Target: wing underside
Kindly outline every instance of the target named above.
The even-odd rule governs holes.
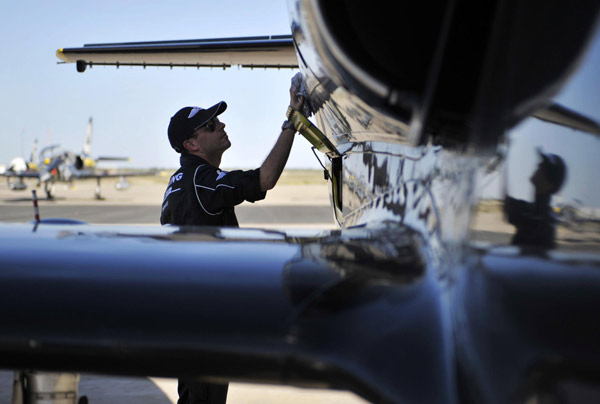
[[[88,44],[78,48],[62,48],[57,51],[57,57],[67,63],[77,63],[77,68],[81,73],[88,66],[101,65],[122,66],[205,67],[216,67],[227,68],[235,65],[250,68],[297,68],[298,64],[292,37],[289,35],[275,36],[168,41],[94,44]]]
[[[165,41],[89,44],[76,48],[62,48],[57,51],[57,57],[65,63],[75,63],[79,72],[85,71],[87,67],[99,66],[184,67],[211,67],[228,68],[236,65],[245,68],[299,68],[293,37],[289,35],[268,36],[204,39]],[[539,119],[594,134],[600,135],[600,125],[591,119],[557,104],[553,104],[532,114]]]
[[[90,174],[88,173],[77,174],[75,177],[78,179],[82,179],[95,178],[95,179],[110,178],[130,177],[139,176],[152,176],[157,175],[155,171],[148,170],[144,171],[118,172],[120,171],[114,172],[109,171],[103,172],[101,169],[99,172],[95,172]]]
[[[600,135],[600,124],[592,119],[579,113],[569,109],[559,104],[554,103],[547,107],[539,110],[534,113],[533,116],[541,120],[552,123],[571,128],[576,130],[580,130],[595,135]]]
[[[40,173],[36,171],[29,172],[22,172],[6,171],[8,172],[1,173],[0,176],[4,177],[13,178],[39,178],[40,174]]]
[[[404,342],[401,335],[384,333],[384,339],[395,343],[383,349],[377,324],[389,324],[396,318],[407,325],[395,329],[426,329],[437,320],[435,307],[417,304],[420,316],[410,316],[415,305],[373,304],[377,296],[390,301],[398,287],[430,300],[427,278],[413,233],[403,227],[380,237],[364,229],[335,233],[321,232],[305,237],[280,232],[251,229],[164,226],[145,232],[146,227],[131,229],[102,227],[95,230],[86,225],[55,225],[43,223],[32,225],[3,225],[0,229],[0,334],[0,368],[83,371],[148,375],[209,377],[213,379],[259,381],[345,388],[370,396],[373,401],[385,401],[377,390],[389,380],[378,370],[386,365],[396,368],[402,361],[385,361],[409,346],[418,353],[422,339]],[[389,372],[399,390],[418,379],[437,379],[430,375],[416,374],[397,383],[395,369]],[[43,252],[27,256],[26,251],[42,246]],[[433,358],[432,372],[445,367]],[[18,297],[26,297],[24,304],[12,305]],[[351,340],[338,344],[350,334]],[[368,362],[378,363],[372,369]]]

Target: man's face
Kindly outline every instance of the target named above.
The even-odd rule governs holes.
[[[551,194],[552,184],[548,178],[548,175],[546,167],[543,162],[540,162],[536,170],[530,178],[530,182],[531,182],[535,189],[537,194]]]
[[[215,153],[222,153],[230,147],[231,143],[224,129],[226,125],[217,118],[215,117],[207,124],[196,130],[192,136],[188,141],[189,142],[208,155],[211,155]]]

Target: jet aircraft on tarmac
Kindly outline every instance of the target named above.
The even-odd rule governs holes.
[[[38,142],[35,138],[33,145],[31,153],[29,159],[27,160],[23,157],[16,157],[12,159],[8,164],[3,164],[0,171],[0,175],[2,175],[6,172],[24,173],[37,171],[38,165]],[[10,180],[8,184],[10,189],[19,190],[22,186],[26,188],[26,185],[21,183],[11,183]]]
[[[96,179],[95,198],[102,199],[100,181],[104,178],[121,178],[115,185],[116,190],[124,190],[130,187],[126,180],[127,176],[146,176],[155,175],[154,171],[149,170],[143,171],[124,171],[106,170],[98,168],[97,163],[105,161],[129,161],[128,157],[118,157],[100,156],[95,158],[91,158],[93,127],[93,120],[90,116],[87,126],[82,151],[78,153],[59,149],[60,145],[52,145],[44,147],[37,156],[37,139],[34,145],[30,159],[27,163],[21,158],[13,159],[4,172],[0,173],[0,175],[6,177],[9,189],[19,191],[27,189],[27,185],[24,180],[28,178],[37,180],[37,186],[43,185],[47,198],[51,200],[54,196],[55,182],[64,182],[72,185],[76,179]]]
[[[527,157],[536,169],[532,176],[523,160],[509,159],[507,131],[532,116],[573,128],[562,144],[575,147],[577,138],[598,136],[597,122],[553,103],[553,98],[577,69],[598,26],[600,5],[597,1],[498,0],[482,2],[380,2],[289,0],[291,36],[87,45],[57,51],[62,61],[74,63],[80,72],[97,65],[299,67],[316,126],[295,113],[297,129],[322,153],[339,230],[310,232],[202,227],[142,227],[34,224],[0,226],[0,362],[2,368],[199,378],[212,381],[236,380],[350,390],[376,403],[567,403],[600,401],[600,247],[597,227],[591,237],[565,234],[551,213],[552,196],[573,177],[597,185],[597,172],[568,173],[576,169],[557,154],[531,152]],[[499,169],[498,160],[519,165],[513,171],[536,187],[533,203],[505,196],[503,212],[522,237],[506,241],[475,243],[473,225],[478,217],[478,174]]]

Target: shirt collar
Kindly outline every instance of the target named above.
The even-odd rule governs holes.
[[[206,164],[210,165],[207,161],[198,156],[190,154],[182,154],[180,157],[180,166],[193,165]]]

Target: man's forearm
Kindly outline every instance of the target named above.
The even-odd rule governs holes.
[[[295,135],[295,129],[284,129],[280,134],[276,143],[263,163],[260,168],[260,183],[261,191],[267,191],[273,188],[277,182],[283,170],[288,159]]]

